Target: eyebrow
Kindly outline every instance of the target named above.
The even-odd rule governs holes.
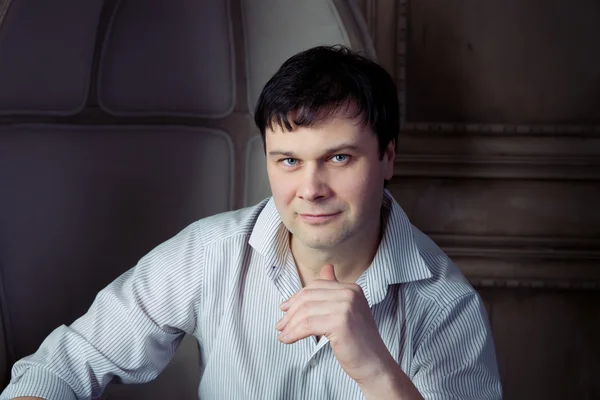
[[[359,151],[359,149],[356,145],[346,144],[342,144],[325,150],[323,154],[327,154],[338,153],[344,151]],[[283,156],[291,158],[297,158],[293,151],[286,151],[274,150],[269,152],[269,156]]]

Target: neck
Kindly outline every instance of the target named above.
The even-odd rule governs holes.
[[[376,254],[381,238],[381,223],[379,222],[370,229],[363,231],[362,234],[352,238],[332,249],[318,249],[308,248],[301,243],[292,236],[290,238],[290,247],[297,266],[301,282],[303,287],[307,286],[313,281],[318,278],[321,268],[326,264],[333,264],[338,281],[346,283],[354,283],[364,271],[368,269]]]

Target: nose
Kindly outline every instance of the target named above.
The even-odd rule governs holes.
[[[302,175],[297,191],[297,196],[301,199],[312,202],[321,200],[328,197],[330,192],[330,189],[325,180],[322,172],[316,167],[312,167],[310,168],[305,168]]]

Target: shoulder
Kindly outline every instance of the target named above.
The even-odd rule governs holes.
[[[432,277],[415,283],[413,290],[415,304],[426,304],[420,310],[414,326],[414,338],[411,349],[414,356],[409,374],[413,382],[422,393],[455,394],[462,398],[501,398],[501,387],[491,329],[483,301],[479,295],[449,257],[428,237],[413,226],[414,237],[421,257],[431,271]],[[432,376],[440,379],[431,380]]]
[[[265,199],[255,206],[208,216],[190,224],[174,236],[154,248],[140,260],[140,264],[157,264],[168,263],[172,268],[180,264],[187,265],[201,263],[207,250],[215,244],[234,239],[238,242],[241,235],[249,237],[257,219],[269,199]]]
[[[236,239],[242,236],[248,237],[251,235],[257,220],[260,214],[270,199],[265,199],[256,205],[207,217],[197,221],[194,225],[195,232],[202,238],[203,246],[209,246],[215,243],[230,239]]]
[[[419,301],[425,303],[432,314],[438,314],[450,308],[455,307],[466,299],[477,302],[479,302],[479,295],[459,269],[443,250],[439,248],[434,241],[414,226],[412,226],[412,230],[415,242],[420,256],[432,274],[432,278],[414,282],[412,288]]]
[[[487,341],[491,334],[484,304],[478,293],[448,256],[425,234],[413,227],[414,238],[421,258],[431,272],[431,278],[414,282],[406,287],[406,296],[411,313],[412,323],[416,337],[414,342],[415,346],[414,351],[429,338],[433,340],[439,340],[447,344],[465,345],[474,341]]]
[[[232,211],[225,212],[206,217],[196,221],[188,226],[173,238],[159,246],[162,250],[166,250],[182,244],[196,244],[205,248],[217,243],[241,236],[250,236],[254,227],[258,217],[268,201],[267,198],[256,205]]]

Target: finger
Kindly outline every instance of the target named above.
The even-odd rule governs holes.
[[[281,332],[282,341],[286,342],[291,339],[293,344],[293,342],[312,335],[329,337],[332,331],[338,324],[340,316],[347,310],[347,304],[340,302],[311,302],[300,308],[298,310],[289,321],[287,325]]]
[[[280,305],[280,307],[283,311],[287,311],[291,305],[303,292],[307,290],[318,289],[333,289],[337,290],[347,288],[352,290],[358,293],[363,292],[359,285],[352,283],[342,283],[335,281],[325,280],[319,279],[314,281],[309,285],[300,291],[296,293],[287,300]]]
[[[324,280],[337,282],[337,278],[336,278],[334,266],[331,264],[325,264],[320,271],[319,276],[319,278]]]
[[[305,290],[297,297],[296,301],[292,302],[283,318],[279,320],[275,327],[279,330],[283,330],[291,318],[293,318],[297,311],[304,308],[311,307],[313,303],[320,303],[326,305],[326,303],[332,303],[351,302],[354,292],[347,288],[343,288],[339,290],[327,290],[319,289]]]
[[[308,337],[313,336],[328,336],[329,328],[331,324],[332,317],[331,313],[326,315],[317,315],[307,316],[299,321],[294,321],[294,324],[290,326],[286,330],[282,331],[278,337],[280,341],[286,344],[291,344]]]
[[[283,311],[287,311],[290,305],[304,292],[308,290],[319,289],[340,289],[339,283],[332,281],[319,280],[315,280],[315,281],[290,297],[290,298],[281,304],[280,307]]]

